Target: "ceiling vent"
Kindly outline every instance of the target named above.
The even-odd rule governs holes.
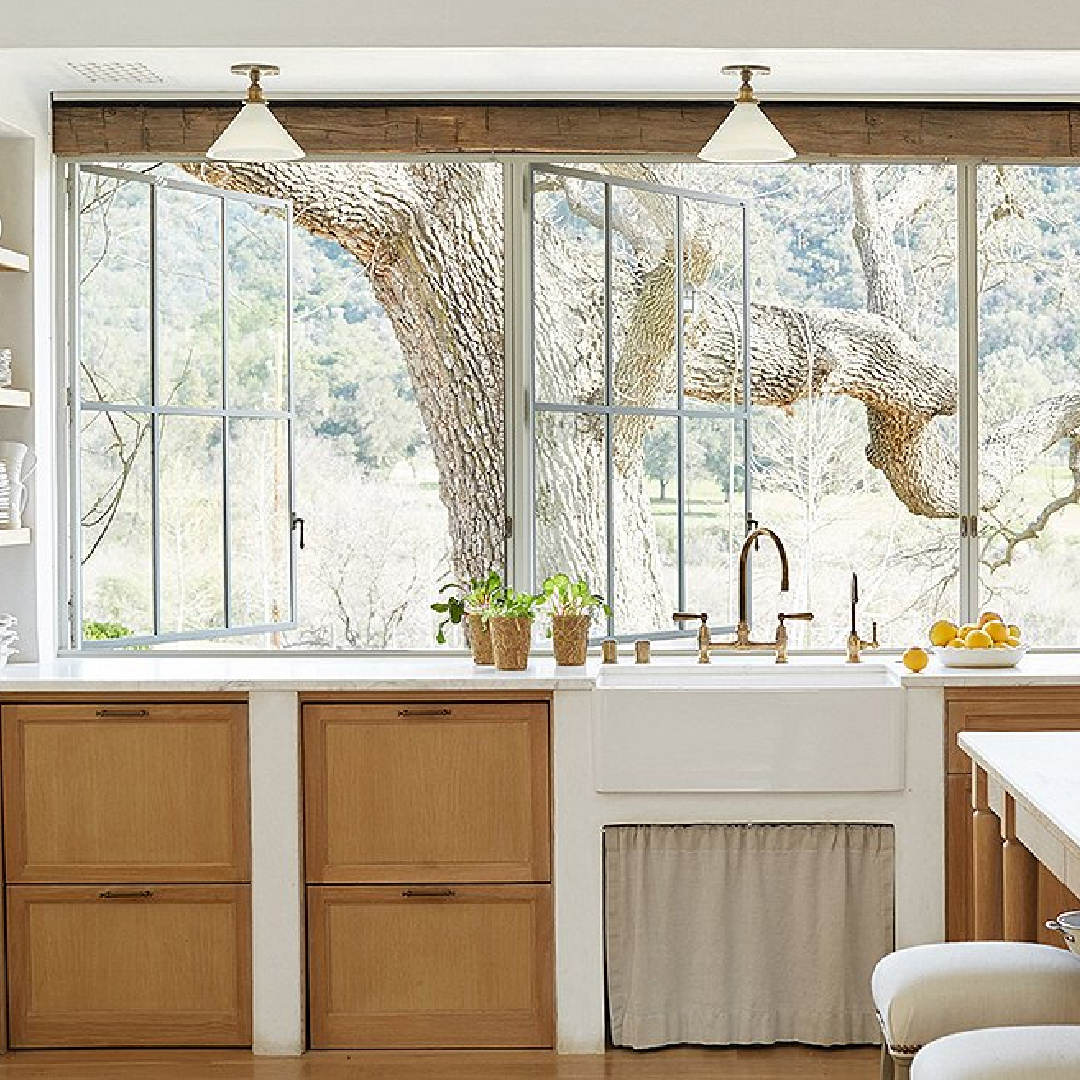
[[[164,78],[157,72],[140,62],[118,61],[85,61],[81,62],[68,62],[67,66],[78,75],[95,85],[129,85],[148,86],[164,84]]]

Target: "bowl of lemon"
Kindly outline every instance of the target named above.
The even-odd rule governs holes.
[[[929,635],[934,654],[944,667],[986,667],[1014,667],[1028,650],[1021,642],[1021,631],[1019,625],[1007,623],[997,612],[989,611],[981,614],[975,623],[958,625],[947,620],[939,620],[930,628]]]

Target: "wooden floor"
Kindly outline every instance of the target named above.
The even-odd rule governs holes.
[[[311,1053],[301,1059],[257,1058],[241,1052],[73,1052],[22,1052],[0,1057],[0,1080],[707,1080],[876,1080],[879,1054],[875,1049],[814,1049],[799,1047],[761,1048],[672,1048],[648,1052],[612,1051],[602,1056],[561,1056],[546,1052],[413,1052]]]

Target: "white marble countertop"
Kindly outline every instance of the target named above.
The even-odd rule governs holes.
[[[589,689],[594,685],[598,659],[583,668],[556,668],[551,657],[534,658],[526,672],[507,672],[477,667],[465,656],[370,657],[366,656],[155,657],[145,655],[65,658],[34,664],[10,663],[0,670],[0,694],[22,692],[215,692],[271,690],[321,691],[409,691],[438,690],[478,692]]]
[[[958,741],[961,748],[988,773],[991,779],[1007,790],[1025,810],[1071,849],[1073,860],[1080,860],[1080,731],[993,732],[965,731],[959,734]]]
[[[919,674],[910,673],[900,665],[902,673],[901,682],[902,686],[975,687],[1059,685],[1080,685],[1080,652],[1061,653],[1028,653],[1013,668],[946,668],[933,658],[929,666]]]
[[[486,692],[505,690],[582,690],[594,688],[601,663],[593,656],[584,668],[556,668],[550,656],[534,657],[526,672],[504,672],[477,667],[464,655],[371,656],[317,655],[178,657],[142,653],[87,657],[66,657],[34,664],[11,662],[0,670],[0,694],[63,691],[74,692],[242,692],[255,690],[342,691],[440,690]],[[902,687],[975,687],[1059,685],[1080,687],[1080,652],[1027,654],[1015,668],[985,669],[944,668],[934,660],[922,674],[909,673],[895,656],[867,656],[864,664],[884,666]],[[793,655],[792,669],[824,665],[835,671],[843,668],[842,658],[836,655]],[[773,667],[770,660],[732,656],[732,667],[751,665],[766,672]],[[722,672],[728,657],[713,660],[717,673]],[[632,658],[623,656],[620,663],[633,666]],[[693,663],[692,656],[675,662]]]

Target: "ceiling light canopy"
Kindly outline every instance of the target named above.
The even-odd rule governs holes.
[[[232,73],[249,76],[250,82],[247,97],[239,112],[206,153],[209,159],[239,162],[276,162],[303,159],[305,153],[271,112],[265,101],[260,81],[262,75],[278,75],[280,70],[277,66],[268,64],[238,64],[231,67]]]
[[[768,74],[771,68],[758,65],[731,65],[722,68],[722,74],[738,74],[741,78],[741,85],[731,112],[699,153],[699,159],[710,162],[745,163],[764,163],[785,161],[796,157],[796,152],[759,107],[753,95],[751,80],[754,76]]]

